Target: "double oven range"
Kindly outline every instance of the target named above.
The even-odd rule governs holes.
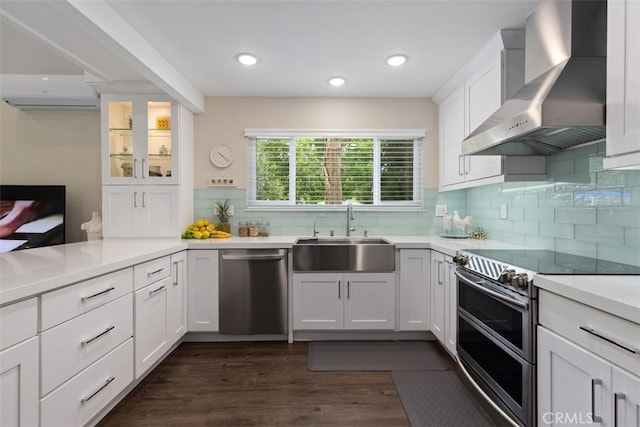
[[[474,382],[494,404],[499,407],[516,425],[534,426],[536,407],[536,355],[537,289],[534,285],[536,274],[638,274],[638,267],[568,254],[545,250],[501,250],[479,249],[458,252],[455,258],[458,293],[457,320],[457,350],[459,362]]]

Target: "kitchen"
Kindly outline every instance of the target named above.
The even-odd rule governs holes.
[[[441,218],[435,216],[435,205],[447,205],[448,210],[473,215],[475,222],[487,232],[489,239],[529,247],[539,247],[638,265],[638,211],[636,198],[639,177],[637,171],[603,169],[605,142],[591,145],[546,157],[548,181],[493,183],[466,189],[439,192],[438,105],[430,98],[296,98],[206,97],[203,106],[205,112],[194,116],[193,212],[182,219],[181,229],[196,218],[214,219],[212,205],[215,200],[230,199],[235,208],[233,222],[269,218],[272,236],[311,236],[318,212],[258,212],[246,209],[246,160],[244,129],[425,129],[423,189],[424,210],[396,212],[370,212],[356,209],[356,235],[362,235],[366,229],[370,235],[391,236],[438,236],[441,231]],[[81,190],[82,197],[70,197],[70,227],[70,242],[83,240],[78,225],[90,217],[91,211],[100,210],[101,177],[100,172],[100,118],[94,112],[21,111],[2,104],[2,183],[26,183],[59,182],[62,171],[48,167],[44,160],[55,158],[71,177],[65,178],[71,190],[92,184],[93,188]],[[215,170],[209,159],[209,152],[216,143],[226,143],[234,149],[234,163],[225,170]],[[319,234],[328,235],[330,230],[343,231],[344,213],[341,209],[325,211],[318,223]],[[215,174],[226,174],[237,181],[236,188],[208,188],[208,179]],[[507,219],[500,218],[500,204],[507,204]],[[58,144],[50,144],[51,137],[61,138]],[[72,168],[66,167],[69,158],[75,160]],[[87,147],[86,140],[94,141],[93,147]],[[412,57],[409,65],[418,59]]]

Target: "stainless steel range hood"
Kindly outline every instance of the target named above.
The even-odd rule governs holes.
[[[463,141],[462,150],[464,155],[548,155],[569,147],[605,138],[606,70],[606,1],[574,0],[553,0],[544,2],[527,18],[525,38],[525,85],[489,118]]]

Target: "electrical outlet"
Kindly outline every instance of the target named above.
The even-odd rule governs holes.
[[[501,204],[500,207],[500,219],[507,219],[508,215],[508,209],[507,204]]]
[[[223,177],[210,177],[209,180],[209,187],[235,187],[235,181],[233,178]]]
[[[443,217],[447,212],[447,205],[443,204],[436,204],[435,209],[435,216],[438,217]]]

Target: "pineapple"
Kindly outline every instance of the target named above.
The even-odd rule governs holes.
[[[229,212],[231,206],[228,199],[223,202],[216,202],[215,206],[217,211],[216,215],[217,215],[219,222],[217,229],[225,232],[230,233]]]

